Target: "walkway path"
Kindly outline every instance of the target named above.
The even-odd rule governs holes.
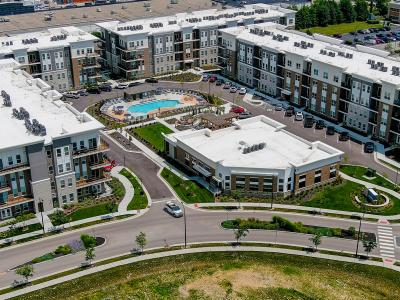
[[[394,250],[395,252],[394,243],[393,230],[389,223],[386,219],[380,219],[378,223],[379,223],[377,230],[378,234],[379,248],[380,254],[386,263],[393,263],[395,259],[395,255]]]
[[[131,183],[128,179],[128,178],[120,174],[120,171],[124,169],[125,168],[121,166],[117,166],[111,169],[111,176],[117,178],[123,185],[125,189],[125,194],[118,206],[118,212],[120,213],[129,211],[128,210],[128,206],[132,199],[134,195],[134,189]]]
[[[39,212],[35,214],[40,223],[43,227],[46,232],[50,232],[54,226],[53,225],[50,219],[46,213],[44,211],[43,216],[43,223],[42,220],[42,216],[40,212]]]
[[[69,275],[55,279],[14,291],[4,295],[0,296],[0,299],[8,299],[41,289],[59,284],[78,278],[120,266],[147,260],[179,255],[186,254],[208,252],[242,252],[247,251],[271,253],[280,253],[293,255],[304,256],[319,258],[366,265],[377,266],[383,266],[396,271],[400,271],[400,267],[392,265],[384,265],[383,263],[369,260],[360,260],[355,258],[333,255],[287,249],[279,248],[262,247],[252,246],[241,246],[237,247],[227,246],[221,246],[219,247],[215,247],[193,248],[169,251],[161,252],[139,256],[91,268]]]

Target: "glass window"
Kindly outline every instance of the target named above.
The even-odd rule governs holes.
[[[65,180],[60,180],[60,186],[61,188],[65,188]]]
[[[67,146],[65,147],[64,148],[64,154],[65,156],[69,156],[69,147]]]
[[[61,157],[62,153],[61,154],[61,149],[57,149],[56,152],[57,157]]]

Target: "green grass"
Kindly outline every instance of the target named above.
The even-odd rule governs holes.
[[[348,175],[357,179],[361,180],[387,188],[394,190],[398,189],[395,184],[394,184],[380,175],[376,174],[374,179],[368,179],[362,176],[367,173],[368,168],[363,167],[359,166],[345,165],[340,166],[340,171]]]
[[[110,212],[107,207],[107,203],[101,203],[99,204],[90,206],[78,209],[69,215],[67,216],[71,218],[71,221],[75,221],[84,219],[101,215],[107,214],[111,213]],[[118,208],[118,205],[116,205],[113,210],[112,212],[116,212]]]
[[[156,151],[164,151],[164,139],[162,135],[162,133],[168,134],[173,132],[172,130],[162,124],[158,123],[154,123],[156,124],[147,125],[142,127],[133,128],[131,131],[141,139],[142,139],[147,143],[151,145]]]
[[[21,227],[10,230],[5,231],[0,233],[0,239],[8,238],[17,236],[28,233],[36,231],[43,229],[42,228],[41,224],[37,223],[36,224],[32,224],[24,227]]]
[[[189,72],[184,72],[186,73],[173,74],[169,76],[160,78],[160,80],[164,81],[168,81],[187,82],[196,82],[200,80],[201,79],[201,75],[196,74]]]
[[[182,179],[166,168],[164,168],[161,173],[161,175],[169,184],[175,191],[182,200],[187,203],[195,203],[214,202],[214,197],[212,193],[195,182],[188,180],[184,180]]]
[[[379,267],[340,262],[309,257],[301,257],[282,254],[249,252],[212,252],[176,256],[150,260],[118,267],[86,276],[51,287],[33,292],[16,298],[25,300],[44,299],[48,300],[63,299],[214,299],[287,299],[293,300],[339,299],[397,299],[400,292],[400,277],[396,271]]]
[[[125,194],[125,189],[123,185],[120,181],[113,177],[111,181],[107,183],[110,187],[112,190],[113,196],[114,194],[117,198],[122,200]]]
[[[120,174],[126,177],[131,183],[134,189],[134,195],[132,199],[128,205],[128,210],[132,210],[143,209],[147,207],[148,205],[148,200],[146,195],[142,187],[137,180],[128,170],[124,169],[120,171]]]
[[[313,27],[309,29],[312,33],[318,33],[326,35],[340,34],[344,34],[362,29],[375,28],[379,28],[383,26],[383,24],[382,23],[378,24],[368,24],[367,22],[359,21],[355,21],[357,22],[350,23],[346,23],[330,25],[325,27]],[[307,29],[305,29],[301,31],[307,31]]]

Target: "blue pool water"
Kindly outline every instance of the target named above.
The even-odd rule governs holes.
[[[156,110],[160,108],[172,107],[176,107],[180,105],[180,102],[177,100],[155,100],[157,101],[153,101],[145,103],[132,105],[133,106],[128,107],[127,111],[131,113],[141,113],[146,114],[151,111]]]

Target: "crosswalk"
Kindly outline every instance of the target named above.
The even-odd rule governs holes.
[[[395,258],[395,254],[394,239],[392,229],[393,228],[387,225],[378,225],[378,235],[379,247],[380,255],[384,258]]]

